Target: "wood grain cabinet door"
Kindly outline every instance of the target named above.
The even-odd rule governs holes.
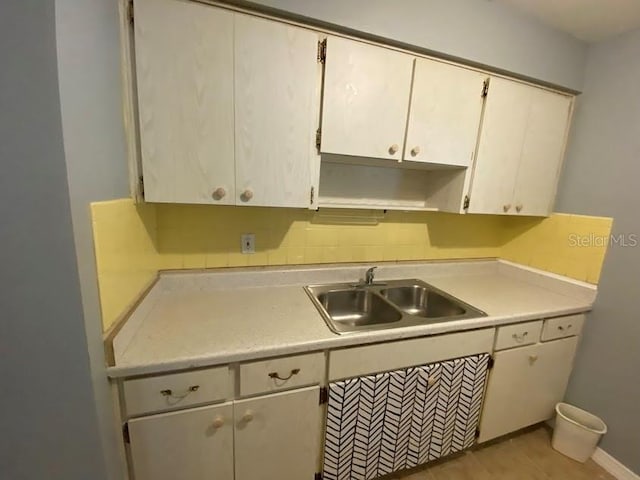
[[[482,111],[483,100],[482,93],[488,75],[429,59],[416,58],[406,143],[403,160],[428,163],[452,165],[464,167],[470,166],[475,152]]]
[[[401,160],[410,97],[413,57],[407,54],[343,38],[329,37],[327,41],[323,97],[321,152],[327,153],[396,160]]]
[[[235,480],[312,480],[319,467],[321,424],[321,409],[319,403],[319,387],[315,386],[281,393],[268,395],[234,402],[235,426]]]
[[[136,480],[233,480],[233,408],[230,402],[220,405],[203,407],[133,419],[129,421],[132,467]]]
[[[318,34],[312,31],[273,21],[240,14],[235,14],[235,93],[236,205],[295,207],[308,208],[311,204],[311,187],[318,184],[319,166],[319,157],[316,152],[315,137],[319,120],[321,71],[317,60]]]
[[[145,195],[146,201],[161,202],[215,204],[235,204],[233,77],[233,13],[203,4],[173,0],[135,0],[135,48],[140,136]]]

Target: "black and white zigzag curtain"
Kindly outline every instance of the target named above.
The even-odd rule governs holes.
[[[467,448],[473,444],[485,386],[489,355],[483,354],[396,371],[349,379],[330,384],[324,452],[323,478],[327,480],[368,480],[400,470],[413,467]]]

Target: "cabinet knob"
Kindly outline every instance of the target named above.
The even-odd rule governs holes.
[[[212,195],[213,199],[218,200],[220,200],[226,196],[226,189],[222,187],[218,187],[213,193]]]
[[[436,385],[435,384],[437,380],[435,377],[429,377],[427,381],[429,387],[430,386]]]
[[[253,420],[254,416],[254,414],[252,410],[247,410],[242,417],[242,422],[247,423],[251,422]]]
[[[396,144],[394,144],[390,146],[388,151],[389,151],[390,154],[393,155],[397,153],[399,149],[399,146]]]
[[[518,204],[517,206],[516,204],[516,211],[519,212],[523,209],[523,205],[522,204]]]
[[[534,354],[529,356],[529,360],[530,364],[534,364],[538,359],[538,355],[536,354]]]
[[[253,195],[253,191],[250,189],[246,189],[241,195],[241,200],[245,202],[246,202],[252,199],[254,194]]]
[[[503,206],[503,210],[505,213],[509,211],[511,207],[511,204],[506,204],[504,205]]]
[[[416,156],[420,153],[420,148],[419,146],[415,146],[411,151],[411,156],[415,157]]]
[[[224,425],[225,421],[223,417],[221,416],[216,416],[213,421],[212,426],[217,429],[222,427]]]

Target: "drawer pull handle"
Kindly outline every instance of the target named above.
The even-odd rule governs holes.
[[[563,331],[565,331],[565,327],[561,325],[559,327],[558,325],[558,330]],[[566,330],[568,330],[572,328],[572,324],[570,324],[566,326]]]
[[[290,379],[295,375],[297,375],[300,371],[299,367],[298,368],[292,369],[289,375],[285,377],[280,377],[280,375],[276,372],[272,372],[268,374],[269,377],[275,379],[283,381],[286,381]]]
[[[201,387],[198,385],[194,385],[189,387],[188,387],[187,391],[181,394],[174,394],[172,390],[170,389],[161,390],[160,394],[166,397],[170,397],[176,399],[182,399],[186,397],[191,393],[195,392]]]
[[[523,334],[519,335],[514,333],[512,337],[516,342],[521,343],[525,341],[525,339],[528,334],[528,332],[524,332]]]

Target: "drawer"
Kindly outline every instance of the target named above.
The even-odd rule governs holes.
[[[529,322],[506,326],[498,328],[494,350],[500,350],[527,345],[533,344],[539,341],[543,323],[540,319],[540,321]]]
[[[279,358],[263,361],[241,364],[239,368],[240,382],[240,395],[245,396],[276,391],[321,383],[324,379],[325,365],[325,357],[323,352]]]
[[[576,315],[554,318],[545,320],[542,335],[542,341],[548,341],[572,336],[579,335],[583,327],[585,315]]]
[[[481,353],[491,353],[493,345],[495,332],[494,327],[480,330],[397,341],[331,351],[329,359],[329,377],[330,381],[416,366]]]
[[[165,375],[130,380],[124,381],[123,388],[127,416],[133,416],[157,411],[179,409],[189,406],[213,402],[226,399],[231,391],[229,370],[227,366]]]

